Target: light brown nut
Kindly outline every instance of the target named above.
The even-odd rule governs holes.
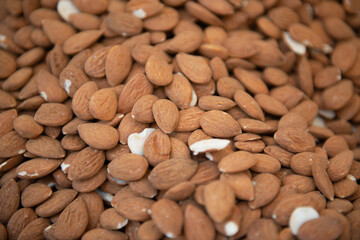
[[[25,149],[26,139],[21,137],[20,135],[15,132],[17,131],[11,131],[1,137],[0,140],[0,156],[1,158],[5,158],[12,157],[25,152]]]
[[[184,200],[191,196],[194,193],[195,189],[195,184],[194,184],[191,182],[186,181],[178,184],[172,187],[165,192],[164,197],[165,198],[175,201],[179,201]]]
[[[327,168],[328,164],[328,162],[327,158],[320,157],[322,156],[320,155],[315,153],[309,152],[303,152],[295,155],[291,157],[290,163],[290,167],[294,172],[307,176],[312,176],[312,165],[318,162],[326,168]]]
[[[32,221],[28,224],[26,226],[20,233],[18,237],[19,240],[32,239],[37,239],[42,238],[44,233],[43,233],[46,228],[50,225],[50,221],[48,219],[42,218],[38,218]]]
[[[344,228],[344,227],[340,220],[334,218],[323,216],[316,219],[311,220],[306,222],[300,227],[298,235],[299,239],[317,239],[322,238],[326,239],[337,238],[342,232]],[[327,228],[326,232],[325,228]]]
[[[241,133],[241,129],[239,125],[229,114],[222,111],[216,110],[212,110],[203,114],[199,121],[202,128],[206,134],[210,135],[210,136],[223,138],[232,137],[237,135]]]
[[[192,204],[190,204],[186,206],[184,216],[184,232],[187,239],[195,240],[196,239],[214,239],[216,234],[215,229],[213,223],[209,217],[198,207]]]
[[[128,219],[134,221],[145,221],[150,219],[151,208],[155,202],[155,201],[146,198],[138,197],[131,197],[129,198],[123,199],[114,205],[114,207],[117,211],[119,214]]]
[[[93,82],[89,81],[81,86],[76,92],[73,97],[72,102],[72,109],[75,115],[79,118],[83,120],[88,120],[93,119],[93,117],[90,112],[89,108],[89,104],[92,96],[98,89],[97,85]]]
[[[267,173],[261,173],[253,178],[252,181],[253,182],[255,195],[254,200],[250,201],[249,202],[249,206],[251,209],[255,209],[264,206],[270,202],[275,198],[278,193],[280,189],[280,180],[275,176],[271,174]]]
[[[221,159],[218,165],[219,169],[221,172],[230,173],[234,173],[241,172],[247,170],[255,165],[257,162],[254,157],[254,155],[248,152],[244,151],[237,151],[228,155]]]
[[[110,230],[117,230],[123,228],[128,222],[128,220],[120,215],[114,208],[110,208],[101,213],[100,219],[100,223],[103,228]]]
[[[248,115],[253,118],[263,121],[265,120],[265,118],[264,114],[257,101],[249,94],[243,90],[237,90],[234,95],[234,99],[240,108]]]
[[[154,167],[150,173],[149,178],[150,183],[157,189],[162,190],[166,190],[182,182],[189,180],[195,173],[198,167],[198,165],[195,161],[186,159],[171,159],[161,163]]]
[[[58,103],[44,103],[38,109],[35,114],[34,119],[37,123],[47,126],[50,126],[55,127],[64,125],[71,120],[72,116],[72,111],[66,105]]]
[[[50,187],[44,184],[40,183],[34,183],[25,188],[21,194],[21,202],[24,207],[33,207],[41,203],[46,200],[52,195],[52,191]]]
[[[198,168],[193,176],[191,177],[190,182],[194,183],[195,184],[201,184],[210,182],[212,180],[216,179],[219,175],[220,173],[216,164],[211,161],[204,161],[198,164]]]
[[[71,36],[64,41],[63,48],[64,53],[69,55],[73,55],[81,51],[90,46],[95,42],[102,36],[103,32],[100,30],[86,30],[88,31],[83,31]]]
[[[221,174],[220,179],[220,181],[225,181],[233,190],[237,198],[244,200],[250,201],[254,199],[254,187],[251,181],[251,178],[245,173],[247,172],[242,172],[238,173],[225,173]]]
[[[116,146],[119,140],[119,135],[118,131],[114,128],[113,127],[98,123],[89,123],[85,124],[82,124],[78,126],[78,131],[81,138],[82,139],[90,146],[97,149],[110,149]]]
[[[278,116],[282,116],[286,114],[288,111],[286,107],[279,101],[277,99],[266,94],[256,94],[254,98],[261,108],[263,110],[268,113],[272,115]]]
[[[334,182],[338,181],[345,177],[350,171],[353,161],[353,152],[349,150],[346,150],[336,155],[332,158],[329,161],[329,167],[327,170],[330,180]]]
[[[154,166],[160,163],[169,159],[170,159],[171,147],[170,139],[169,139],[168,135],[162,132],[161,130],[157,129],[149,135],[144,144],[144,155],[146,158],[150,165]]]
[[[148,163],[146,159],[145,158],[141,156],[136,154],[128,153],[129,154],[124,154],[113,160],[109,163],[108,167],[108,171],[111,176],[122,181],[133,181],[138,180],[144,176],[146,172],[148,167]]]
[[[155,121],[160,129],[164,132],[167,133],[171,133],[174,131],[178,124],[179,120],[179,112],[175,104],[172,102],[168,100],[162,99],[158,99],[153,105],[152,110]]]
[[[152,109],[153,104],[159,99],[157,96],[153,95],[145,95],[138,99],[134,105],[132,109],[131,115],[136,121],[144,123],[151,123],[155,121],[153,116]]]
[[[210,67],[206,61],[204,59],[199,56],[190,55],[185,53],[180,53],[176,55],[176,60],[178,65],[180,69],[189,80],[195,83],[202,84],[208,83],[211,79],[212,75],[212,71]]]
[[[151,217],[154,222],[156,226],[160,231],[162,233],[168,237],[172,238],[180,235],[182,230],[184,220],[183,213],[179,205],[175,202],[164,198],[156,202],[151,208]]]
[[[29,160],[21,164],[17,167],[16,172],[19,177],[23,179],[35,179],[40,178],[49,174],[53,171],[60,166],[61,162],[60,160],[56,160],[39,158],[36,158]]]
[[[104,210],[104,203],[102,199],[98,193],[94,191],[93,192],[85,193],[80,193],[79,196],[84,200],[89,218],[87,229],[92,229],[97,227],[100,222],[100,216],[101,214]]]
[[[112,86],[114,86],[122,83],[123,82],[130,71],[132,64],[132,60],[130,52],[127,48],[119,45],[115,45],[114,47],[110,48],[107,54],[105,62],[105,72],[108,83]],[[123,69],[119,72],[118,69]]]
[[[21,208],[14,213],[9,220],[9,221],[7,225],[7,230],[9,239],[18,239],[18,237],[21,232],[30,222],[38,218],[37,217],[33,209],[29,208]]]
[[[82,239],[87,240],[95,240],[101,238],[105,238],[111,240],[125,240],[129,237],[127,235],[121,232],[117,231],[112,231],[100,228],[96,228],[86,232],[82,237]]]
[[[315,143],[314,139],[311,134],[308,133],[304,130],[293,128],[284,128],[286,129],[281,129],[277,131],[274,135],[275,140],[279,145],[288,150],[292,152],[296,152],[311,151],[315,148]]]
[[[253,166],[251,168],[252,171],[263,173],[276,173],[281,170],[281,165],[279,161],[275,158],[269,155],[265,154],[257,153],[259,154],[254,154],[253,156],[255,160],[256,164]]]
[[[353,90],[353,83],[349,80],[342,80],[336,84],[325,89],[322,94],[322,98],[325,105],[328,109],[337,110],[345,106],[348,101],[350,100]]]
[[[332,201],[334,198],[334,189],[332,184],[327,173],[325,167],[318,163],[312,165],[312,173],[315,183],[317,187],[324,196],[328,199]]]
[[[218,96],[203,96],[199,98],[198,106],[203,110],[207,110],[205,111],[212,110],[221,110],[225,111],[228,110],[233,107],[237,104],[233,101],[227,98]]]
[[[19,206],[20,202],[20,194],[19,187],[16,181],[12,179],[11,179],[4,184],[0,190],[0,214],[0,222],[4,224],[7,223],[11,216],[15,213]]]
[[[60,215],[58,221],[56,222],[56,226],[54,236],[60,239],[68,239],[77,238],[81,236],[85,232],[87,224],[88,224],[89,218],[84,200],[80,197],[78,197],[66,207]]]
[[[348,144],[343,136],[337,135],[336,135],[329,137],[324,143],[323,148],[326,152],[329,157],[333,157],[342,152],[349,149],[349,148]]]

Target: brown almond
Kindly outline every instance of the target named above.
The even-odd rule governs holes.
[[[83,180],[78,181],[76,180],[72,181],[72,186],[76,191],[86,193],[93,191],[99,187],[106,181],[107,177],[107,172],[105,167],[104,167],[98,171],[95,175],[90,178]]]
[[[304,130],[293,128],[287,128],[283,129],[279,129],[274,135],[275,141],[282,147],[289,151],[294,152],[298,152],[311,151],[315,148],[315,143],[314,139],[311,134],[308,133]]]
[[[216,164],[211,161],[203,161],[198,164],[198,167],[194,175],[190,178],[190,182],[194,183],[195,184],[201,184],[210,182],[210,181],[215,179],[218,177],[220,173]]]
[[[350,100],[353,90],[353,83],[349,80],[342,80],[336,84],[325,89],[322,94],[322,99],[325,105],[328,109],[337,110],[341,108],[346,105],[346,103]]]
[[[184,231],[186,238],[190,240],[201,239],[215,239],[215,233],[216,235],[215,229],[213,223],[209,217],[198,207],[192,204],[190,204],[186,206],[184,216]]]
[[[235,92],[234,99],[240,108],[248,115],[253,118],[263,121],[265,120],[264,114],[257,101],[249,94],[243,90],[239,90]]]
[[[233,101],[227,98],[218,96],[202,96],[199,100],[198,105],[201,109],[206,110],[224,110],[222,111],[228,110],[233,107],[237,104]]]
[[[59,20],[53,19],[43,19],[41,23],[42,24],[42,28],[45,34],[48,38],[51,43],[63,45],[66,40],[77,33],[76,32],[69,24]]]
[[[184,131],[184,132],[188,131],[192,131],[198,129],[200,126],[199,120],[203,114],[205,112],[203,111],[197,107],[192,107],[187,109],[181,110],[179,112],[179,122],[175,130],[178,131]]]
[[[59,190],[55,192],[51,195],[51,197],[41,204],[37,206],[35,210],[37,215],[43,217],[49,217],[54,215],[60,212],[76,197],[77,193],[75,190],[71,189],[62,189],[64,190]]]
[[[92,95],[89,104],[89,110],[91,115],[100,120],[107,121],[113,119],[116,113],[117,107],[117,98],[114,89],[110,88],[105,88],[97,91]]]
[[[261,173],[253,178],[252,181],[253,182],[255,195],[254,200],[250,201],[249,202],[249,206],[251,209],[255,209],[264,206],[270,202],[275,198],[278,193],[280,189],[280,180],[275,176],[271,174],[267,173]]]
[[[189,81],[185,76],[178,74],[174,74],[172,78],[172,82],[169,85],[165,86],[165,93],[169,99],[173,101],[176,105],[178,108],[183,109],[189,108],[192,103],[193,97],[193,91],[192,86]],[[180,93],[181,91],[181,94],[177,94]]]
[[[138,122],[132,118],[131,114],[130,113],[126,115],[125,116],[120,123],[118,129],[120,136],[120,143],[125,144],[127,144],[128,138],[132,133],[139,133],[143,131],[144,129],[148,127],[148,124],[146,123]]]
[[[263,94],[268,94],[269,92],[268,88],[262,79],[255,74],[251,72],[241,68],[235,68],[234,71],[235,76],[244,86],[247,90],[254,94],[265,93]]]
[[[39,137],[32,139],[30,139],[27,141],[25,146],[27,151],[37,156],[47,158],[61,158],[65,157],[65,152],[61,145],[59,141],[50,137],[46,136],[39,136]]]
[[[139,122],[146,123],[151,123],[155,121],[153,116],[152,109],[153,104],[159,99],[157,96],[153,95],[145,95],[138,99],[134,105],[131,114],[132,118]]]
[[[117,231],[112,231],[100,228],[96,228],[84,233],[84,235],[82,237],[83,240],[95,240],[101,238],[105,238],[111,240],[125,240],[129,237],[127,235],[121,232]]]
[[[210,217],[216,222],[220,222],[224,221],[228,217],[229,217],[235,205],[235,195],[232,189],[226,182],[220,181],[214,181],[205,186],[204,191],[204,201],[206,209]]]
[[[87,229],[92,229],[97,227],[100,222],[100,216],[101,214],[104,210],[104,203],[102,199],[98,193],[93,191],[94,192],[82,193],[79,194],[84,201],[87,209],[87,211],[89,218]]]
[[[247,170],[256,164],[256,161],[254,157],[251,153],[244,151],[237,151],[228,155],[221,159],[218,165],[220,171],[223,172],[228,173],[232,173],[241,172]]]
[[[7,223],[10,218],[18,208],[20,203],[20,194],[19,187],[16,181],[12,179],[10,180],[4,184],[0,190],[0,218],[0,222],[4,224]]]
[[[334,182],[338,181],[345,177],[350,171],[353,161],[353,152],[349,150],[346,150],[336,155],[332,158],[331,158],[329,162],[329,166],[327,170],[330,180]]]
[[[326,170],[321,164],[317,163],[312,165],[312,173],[315,183],[317,187],[324,196],[328,199],[332,201],[334,198],[334,189],[332,184],[326,171]]]
[[[33,183],[26,187],[21,194],[21,204],[25,207],[33,207],[43,202],[49,198],[52,194],[52,191],[50,187],[44,184],[40,183]]]
[[[65,90],[70,97],[74,97],[75,92],[84,84],[88,81],[89,81],[89,79],[84,72],[83,69],[78,67],[73,64],[70,64],[64,68],[61,72],[59,78],[59,82],[60,84]]]
[[[107,54],[105,62],[105,72],[108,83],[112,86],[115,86],[122,83],[123,82],[130,71],[132,64],[132,60],[130,51],[125,47],[118,45],[113,46],[115,47],[110,48]],[[122,69],[121,71],[117,71],[116,69]]]
[[[257,153],[259,154],[253,154],[256,164],[253,166],[251,168],[252,171],[263,173],[276,173],[281,170],[281,165],[279,161],[275,158],[269,155],[265,154]]]
[[[1,158],[5,158],[12,157],[25,152],[25,147],[26,139],[17,134],[16,131],[11,131],[1,137],[0,140],[0,156]]]
[[[16,110],[14,109],[9,109],[11,110],[6,110],[0,113],[0,127],[1,125],[0,132],[0,138],[6,134],[13,130],[13,122],[15,118],[17,118],[18,115]]]
[[[198,167],[198,165],[195,161],[186,159],[170,159],[159,164],[154,167],[149,176],[149,180],[152,185],[157,189],[162,190],[166,190],[182,182],[189,180],[195,173]]]
[[[119,97],[118,102],[118,112],[125,114],[131,111],[133,106],[139,98],[145,95],[151,94],[153,90],[153,86],[148,80],[144,74],[139,73],[131,77],[125,86]]]
[[[161,162],[168,160],[170,158],[171,146],[170,140],[167,134],[163,133],[161,130],[157,129],[149,135],[144,144],[144,155],[148,161],[150,165],[154,166],[160,163]]]
[[[88,31],[83,31],[74,35],[71,36],[64,41],[63,48],[64,53],[69,55],[73,55],[88,47],[98,40],[102,35],[104,33],[100,30],[86,30]]]
[[[118,131],[114,128],[113,127],[102,124],[96,123],[90,123],[86,124],[82,124],[78,126],[78,129],[80,137],[90,146],[97,149],[110,149],[116,146],[119,140],[119,135]]]
[[[105,20],[106,24],[107,27],[113,32],[119,35],[124,36],[132,36],[138,34],[142,31],[143,25],[142,21],[141,20],[130,13],[124,12],[111,12],[107,17]]]
[[[323,148],[326,152],[329,157],[333,157],[342,152],[349,149],[349,146],[344,137],[339,135],[335,135],[330,137],[324,142]]]
[[[279,101],[277,99],[266,94],[258,94],[254,96],[257,103],[258,103],[262,110],[272,115],[279,116],[285,115],[288,111],[286,107]]]
[[[20,233],[18,237],[19,240],[32,239],[38,239],[42,238],[44,233],[43,233],[45,229],[46,228],[50,225],[50,221],[48,219],[42,218],[38,218],[32,221],[28,224],[26,226]]]
[[[58,220],[56,223],[55,233],[55,237],[59,239],[74,239],[78,238],[85,232],[89,219],[87,212],[86,206],[82,198],[78,197],[66,207],[60,215]]]
[[[212,70],[204,59],[198,56],[190,55],[185,53],[181,53],[176,55],[176,60],[178,65],[180,69],[190,81],[200,84],[204,84],[210,81],[212,76]]]
[[[276,129],[275,129],[265,122],[258,120],[257,120],[250,118],[240,118],[238,121],[239,125],[240,125],[244,132],[255,133],[259,134],[262,133],[271,133],[276,131]]]
[[[146,172],[148,167],[148,163],[146,159],[145,158],[141,156],[136,154],[128,153],[129,154],[124,154],[117,158],[116,158],[109,163],[108,167],[108,171],[111,176],[117,179],[124,181],[133,181],[138,180],[144,176]]]
[[[165,192],[164,197],[165,198],[175,201],[179,201],[184,200],[191,196],[194,193],[195,189],[195,184],[194,184],[191,182],[182,182],[172,187]]]
[[[170,84],[173,78],[172,71],[172,67],[162,55],[156,52],[153,52],[149,57],[146,62],[145,67],[146,76],[148,77],[149,81],[155,85],[162,86],[164,86]]]
[[[179,120],[179,112],[176,106],[173,102],[163,99],[159,99],[161,100],[158,100],[154,103],[152,108],[153,114],[155,121],[161,130],[166,133],[170,133],[174,131],[178,124]]]
[[[298,235],[300,239],[310,239],[308,240],[317,239],[334,239],[338,237],[342,232],[344,227],[343,225],[338,219],[324,216],[320,217],[306,222],[300,227]]]
[[[73,97],[72,102],[72,109],[75,115],[79,118],[83,120],[88,120],[93,119],[93,117],[90,112],[89,108],[89,104],[92,96],[98,89],[97,85],[94,82],[90,81],[81,86],[76,92]]]
[[[245,173],[247,172],[240,172],[238,173],[225,173],[221,174],[220,179],[220,181],[225,181],[233,190],[237,198],[248,201],[250,201],[254,199],[254,187],[249,176]]]
[[[199,121],[201,126],[205,133],[211,136],[216,137],[224,138],[231,137],[235,136],[241,133],[241,130],[239,125],[229,114],[222,111],[216,110],[212,110],[203,114]]]
[[[131,197],[129,198],[123,199],[114,206],[118,213],[124,217],[132,221],[145,221],[150,219],[151,208],[155,202],[155,201],[150,199],[139,197]]]
[[[13,124],[15,131],[21,136],[25,138],[35,138],[40,135],[43,131],[43,126],[39,124],[34,121],[33,117],[26,115],[20,115],[20,116],[14,119]]]
[[[9,235],[9,239],[18,239],[18,237],[21,232],[28,224],[38,218],[37,217],[37,216],[32,208],[21,208],[14,213],[9,220],[7,224],[7,231]]]
[[[110,230],[117,230],[123,228],[128,222],[128,220],[120,215],[114,208],[109,208],[101,213],[100,219],[100,223],[103,228]]]
[[[333,65],[338,67],[342,72],[347,72],[354,64],[356,60],[357,54],[358,51],[356,47],[352,42],[346,42],[348,41],[344,42],[341,42],[337,43],[332,53],[331,57],[331,61]]]
[[[327,158],[323,158],[318,154],[310,152],[301,152],[291,157],[290,164],[291,169],[295,172],[306,176],[312,176],[312,165],[316,163],[317,162],[321,163],[324,167],[327,167],[328,163],[328,162]]]
[[[166,236],[171,238],[179,236],[181,233],[183,225],[183,214],[181,209],[179,205],[175,202],[164,198],[156,202],[151,208],[151,216],[157,228]]]
[[[103,151],[94,149],[91,147],[87,147],[76,154],[76,156],[70,164],[68,172],[68,177],[70,180],[79,181],[88,179],[94,176],[102,167],[104,163],[105,159],[105,155]]]
[[[40,178],[49,174],[61,165],[61,161],[57,160],[46,159],[40,158],[35,158],[30,160],[29,160],[21,164],[17,167],[16,172],[19,177],[23,179],[35,179]]]
[[[66,105],[58,103],[43,103],[37,110],[35,114],[34,119],[37,123],[47,126],[50,126],[55,127],[64,125],[71,120],[72,116],[72,112],[71,111]]]

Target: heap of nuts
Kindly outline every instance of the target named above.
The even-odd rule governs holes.
[[[97,240],[152,240],[165,239],[214,240],[237,239],[258,240],[327,240],[331,239],[352,240],[360,239],[360,46],[360,0],[354,0],[38,0],[0,0],[0,239]]]

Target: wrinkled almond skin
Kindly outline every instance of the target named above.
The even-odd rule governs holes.
[[[119,157],[112,160],[110,164],[108,166],[108,171],[110,175],[117,179],[125,181],[132,181],[137,180],[144,176],[148,167],[148,163],[146,159],[145,158],[141,156],[136,154],[128,153],[129,154],[124,154]]]
[[[166,133],[170,133],[174,131],[178,124],[179,120],[179,112],[176,106],[173,102],[164,99],[160,99],[155,102],[152,107],[152,110],[155,121],[161,130]]]
[[[274,135],[275,140],[278,144],[291,152],[296,152],[311,151],[313,150],[315,146],[315,142],[312,136],[304,130],[297,129],[291,128],[287,128],[285,129],[281,129],[277,131]]]
[[[90,146],[97,149],[110,149],[116,146],[119,140],[119,135],[118,131],[114,128],[113,127],[98,123],[90,123],[86,124],[82,124],[78,126],[78,131],[81,138],[83,140]]]
[[[241,129],[238,123],[228,114],[222,111],[216,110],[212,110],[203,114],[199,121],[200,124],[205,133],[206,133],[211,136],[223,138],[232,137],[241,133]]]

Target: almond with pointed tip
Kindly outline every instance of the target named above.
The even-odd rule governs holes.
[[[158,99],[153,105],[152,110],[155,121],[160,129],[164,132],[167,133],[171,133],[174,131],[178,124],[179,120],[179,112],[175,104],[172,102],[168,100],[164,99]]]
[[[63,45],[63,49],[64,53],[69,55],[73,55],[92,45],[95,42],[101,37],[103,33],[102,30],[86,30],[88,31],[83,31],[74,35],[73,35],[66,40]]]
[[[180,53],[176,55],[176,60],[178,65],[180,69],[189,80],[195,83],[202,84],[204,84],[210,81],[212,76],[212,71],[209,65],[208,64],[202,57],[198,56],[191,55],[184,53]]]
[[[234,95],[234,99],[235,101],[242,110],[248,115],[253,118],[263,121],[265,120],[265,117],[263,112],[256,100],[249,94],[243,90],[237,90]]]
[[[129,74],[132,64],[132,60],[130,51],[127,48],[120,45],[115,45],[108,51],[105,62],[105,72],[108,83],[112,86],[115,86],[122,83],[125,79],[128,74]],[[118,69],[122,69],[119,72]]]
[[[170,84],[173,78],[172,71],[172,67],[168,62],[163,56],[163,54],[157,52],[153,52],[148,58],[146,62],[145,67],[146,76],[148,77],[149,81],[153,83],[154,85],[163,86]]]
[[[205,112],[200,119],[199,123],[206,134],[207,134],[214,137],[225,138],[232,137],[237,135],[241,133],[241,129],[240,126],[237,121],[231,117],[231,115],[225,112],[217,110],[210,110],[212,111]]]
[[[97,149],[110,149],[116,146],[119,140],[119,135],[118,131],[114,128],[113,127],[98,123],[89,123],[87,124],[82,124],[78,126],[78,129],[80,137],[90,146]]]

